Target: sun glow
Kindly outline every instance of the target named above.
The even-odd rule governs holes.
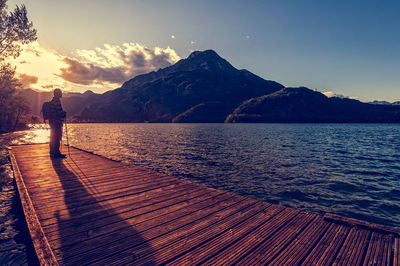
[[[44,90],[51,90],[55,87],[62,87],[65,89],[71,89],[72,86],[66,84],[64,80],[56,75],[60,73],[60,68],[67,66],[62,60],[64,57],[56,52],[47,50],[40,46],[39,42],[35,42],[25,47],[21,54],[14,62],[17,73],[21,76],[25,75],[32,77],[36,77],[36,83],[33,79],[31,83],[23,84],[33,89]]]
[[[97,47],[90,50],[83,49],[74,51],[71,56],[67,56],[52,50],[44,48],[38,41],[25,46],[20,56],[13,61],[22,84],[24,88],[29,88],[50,91],[58,87],[64,90],[82,92],[89,90],[96,92],[102,92],[119,87],[124,82],[132,78],[137,75],[147,73],[170,65],[181,59],[171,47],[164,48],[156,47],[152,49],[137,43],[125,43],[121,45],[112,45],[106,44],[102,47]]]

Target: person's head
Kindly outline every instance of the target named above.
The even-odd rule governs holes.
[[[61,89],[57,88],[58,89],[55,89],[53,93],[54,93],[54,97],[60,99],[62,97],[62,93]]]

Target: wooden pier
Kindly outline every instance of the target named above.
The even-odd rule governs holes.
[[[13,146],[10,152],[15,178],[27,222],[39,261],[43,265],[117,265],[128,264],[132,265],[153,264],[187,265],[198,264],[213,265],[230,264],[253,265],[267,264],[276,265],[400,265],[400,230],[333,215],[320,216],[247,198],[167,176],[136,166],[118,162],[71,147],[71,156],[66,159],[50,159],[47,144]]]

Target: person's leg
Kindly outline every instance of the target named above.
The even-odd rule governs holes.
[[[55,130],[54,126],[50,124],[50,154],[53,155],[55,154],[55,141],[56,143],[55,134]]]
[[[56,154],[60,154],[60,145],[62,137],[62,125],[59,125],[55,127],[54,136],[55,134],[54,151]]]

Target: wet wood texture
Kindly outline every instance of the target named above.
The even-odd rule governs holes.
[[[217,265],[223,264],[258,265],[262,264],[281,265],[400,265],[400,230],[329,214],[324,217],[247,198],[164,175],[144,168],[115,161],[72,147],[68,159],[50,159],[47,144],[12,146],[10,153],[17,186],[29,229],[41,265],[113,265],[132,264],[136,265],[151,264],[189,265],[194,264]]]

